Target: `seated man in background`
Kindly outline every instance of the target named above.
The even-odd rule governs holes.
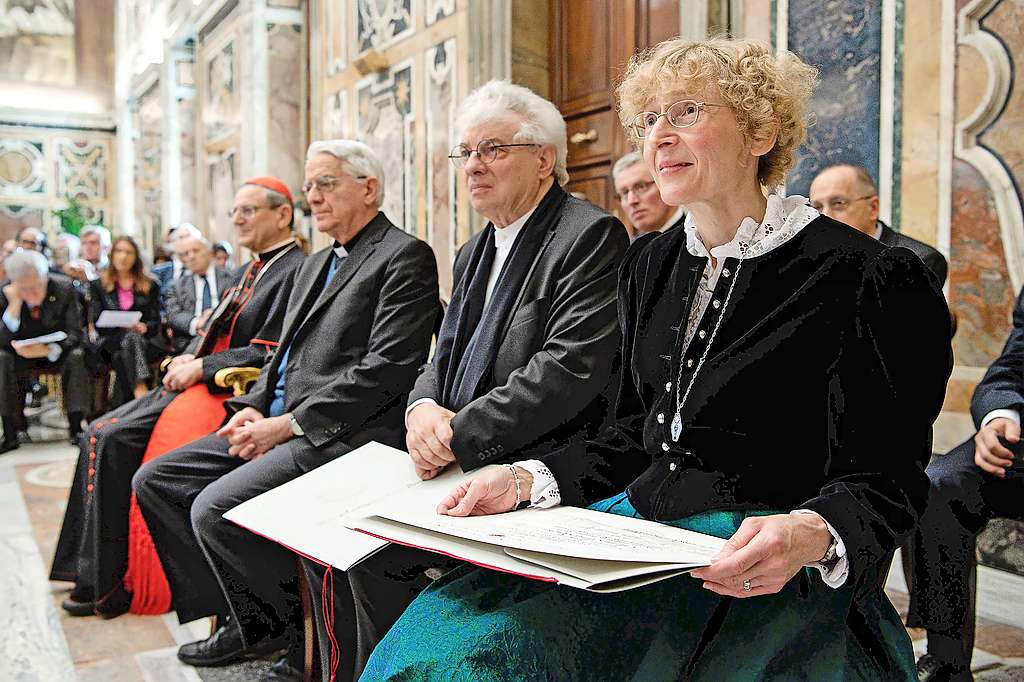
[[[91,225],[83,228],[79,236],[79,253],[63,266],[63,271],[65,275],[81,284],[97,279],[109,262],[109,256],[112,246],[112,238],[109,230],[99,225]]]
[[[181,646],[177,657],[187,664],[213,666],[287,649],[289,653],[273,666],[272,679],[301,679],[302,652],[301,613],[295,557],[291,552],[222,518],[224,512],[373,440],[398,448],[404,444],[403,419],[407,396],[428,353],[438,300],[437,267],[431,247],[392,224],[380,210],[386,186],[381,161],[367,145],[349,140],[314,142],[307,151],[304,188],[317,229],[335,242],[307,260],[295,275],[279,348],[247,395],[226,402],[231,418],[221,429],[141,467],[132,484],[170,583],[174,606],[181,623],[212,615],[227,615],[210,638]]]
[[[175,249],[188,273],[174,281],[171,292],[167,299],[166,323],[172,334],[171,344],[175,355],[182,353],[204,324],[226,290],[234,284],[234,275],[213,263],[213,254],[209,243],[205,238],[188,235],[175,239]]]
[[[161,315],[166,320],[167,308],[167,302],[174,284],[187,270],[184,265],[174,244],[175,240],[188,237],[203,238],[202,234],[195,226],[188,223],[183,223],[169,228],[166,233],[164,248],[171,256],[170,261],[157,264],[155,260],[151,272],[160,285],[161,289]]]
[[[46,258],[40,252],[20,249],[6,259],[5,266],[9,281],[3,282],[0,307],[3,312],[0,327],[0,410],[4,433],[0,454],[19,447],[17,431],[28,429],[23,412],[24,394],[20,387],[20,378],[32,369],[60,368],[71,439],[76,443],[82,430],[82,421],[86,408],[89,384],[86,373],[84,352],[81,347],[82,335],[80,306],[72,282],[62,275],[50,273]],[[62,331],[66,338],[56,342],[21,345],[17,341],[45,336]]]
[[[651,174],[639,152],[634,151],[623,156],[614,165],[612,171],[615,192],[621,208],[628,221],[627,227],[631,241],[644,234],[655,232],[662,232],[682,225],[685,219],[685,213],[683,207],[670,206],[664,202]]]
[[[92,422],[80,447],[79,458],[49,579],[76,583],[63,608],[74,616],[117,616],[129,609],[136,613],[162,613],[170,608],[170,598],[150,542],[129,542],[129,538],[147,535],[135,505],[130,505],[131,479],[142,462],[154,458],[219,426],[225,417],[221,403],[231,394],[212,385],[216,372],[232,366],[260,367],[278,340],[294,273],[306,257],[292,236],[292,198],[285,185],[272,177],[247,180],[237,191],[232,215],[239,242],[257,255],[243,270],[239,286],[223,295],[221,304],[185,352],[172,360],[160,386]]]
[[[1022,289],[1013,312],[1013,328],[1000,356],[994,361],[973,393],[971,411],[978,433],[946,455],[934,457],[926,470],[931,482],[928,504],[915,533],[913,548],[914,562],[908,625],[927,629],[927,653],[917,662],[920,681],[971,681],[970,667],[974,643],[974,621],[971,574],[975,559],[976,538],[990,519],[997,517],[1024,518],[1024,465],[1020,453],[1021,412],[1024,407],[1024,293]]]
[[[616,271],[628,244],[623,224],[591,204],[566,195],[566,129],[555,105],[523,87],[494,80],[471,94],[459,108],[455,126],[461,141],[449,157],[463,175],[473,209],[490,222],[460,250],[454,266],[454,291],[440,330],[432,362],[423,368],[409,397],[406,446],[421,478],[433,477],[455,462],[466,472],[491,463],[531,458],[548,452],[556,443],[576,442],[598,432],[609,413],[606,389],[620,337],[616,315]],[[303,560],[314,593],[334,594],[334,604],[314,600],[322,666],[342,681],[358,675],[377,642],[430,580],[425,572],[435,573],[451,563],[437,555],[392,544],[345,573]],[[330,643],[336,641],[341,652],[338,671],[329,671]]]
[[[880,203],[875,182],[864,168],[850,164],[837,164],[821,170],[811,183],[809,194],[811,206],[822,214],[848,225],[888,246],[898,246],[907,248],[917,255],[935,275],[940,286],[944,285],[948,270],[948,264],[945,257],[933,247],[894,230],[879,219]]]

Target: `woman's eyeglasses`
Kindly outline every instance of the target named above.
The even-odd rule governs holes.
[[[637,138],[643,139],[648,131],[657,123],[658,119],[664,116],[671,125],[678,128],[684,128],[692,126],[699,120],[700,112],[704,107],[724,107],[728,105],[716,104],[691,100],[681,100],[670,105],[663,113],[649,112],[640,112],[633,119],[631,127]]]

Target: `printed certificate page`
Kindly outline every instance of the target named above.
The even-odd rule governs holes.
[[[436,499],[434,506],[466,476],[456,465],[431,481],[420,481],[407,453],[372,441],[302,476],[247,501],[225,513],[225,518],[257,534],[277,542],[293,550],[345,570],[385,546],[389,542],[346,528],[346,518],[365,516],[366,511],[383,500],[402,499],[417,493],[424,499]]]

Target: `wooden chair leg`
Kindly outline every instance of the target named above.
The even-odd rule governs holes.
[[[303,663],[303,682],[314,682],[321,678],[318,643],[316,638],[315,617],[310,586],[304,571],[301,560],[296,558],[299,593],[302,607],[303,625],[304,658]]]
[[[977,560],[972,560],[970,569],[967,596],[967,603],[964,616],[961,644],[963,653],[970,658],[975,644],[976,626],[977,580]]]

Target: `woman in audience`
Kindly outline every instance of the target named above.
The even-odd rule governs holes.
[[[233,254],[233,249],[230,243],[226,241],[217,241],[213,247],[214,258],[215,264],[219,267],[229,271],[234,271],[233,265],[229,262]]]
[[[621,382],[614,423],[599,438],[541,458],[551,473],[537,478],[515,465],[488,470],[441,501],[439,512],[454,515],[501,513],[523,504],[570,504],[686,528],[730,539],[712,566],[644,587],[613,594],[596,594],[475,568],[459,568],[440,579],[411,605],[373,653],[362,679],[815,679],[914,679],[912,644],[881,587],[893,550],[914,525],[926,498],[931,423],[940,409],[951,364],[948,312],[923,263],[906,248],[889,248],[814,211],[803,197],[767,193],[781,184],[806,131],[806,111],[816,72],[792,54],[747,41],[719,39],[697,42],[672,40],[634,58],[619,91],[621,120],[636,140],[666,202],[689,209],[685,229],[640,238],[631,248],[620,271],[619,308],[623,337]]]
[[[95,280],[90,283],[91,291],[90,322],[96,333],[96,348],[104,360],[112,366],[116,373],[114,407],[144,394],[151,376],[150,362],[154,359],[154,346],[147,341],[158,333],[160,321],[159,300],[159,284],[145,273],[137,244],[130,236],[120,236],[113,242],[109,267]],[[129,327],[98,326],[97,322],[105,311],[132,311],[141,313],[141,319]]]

